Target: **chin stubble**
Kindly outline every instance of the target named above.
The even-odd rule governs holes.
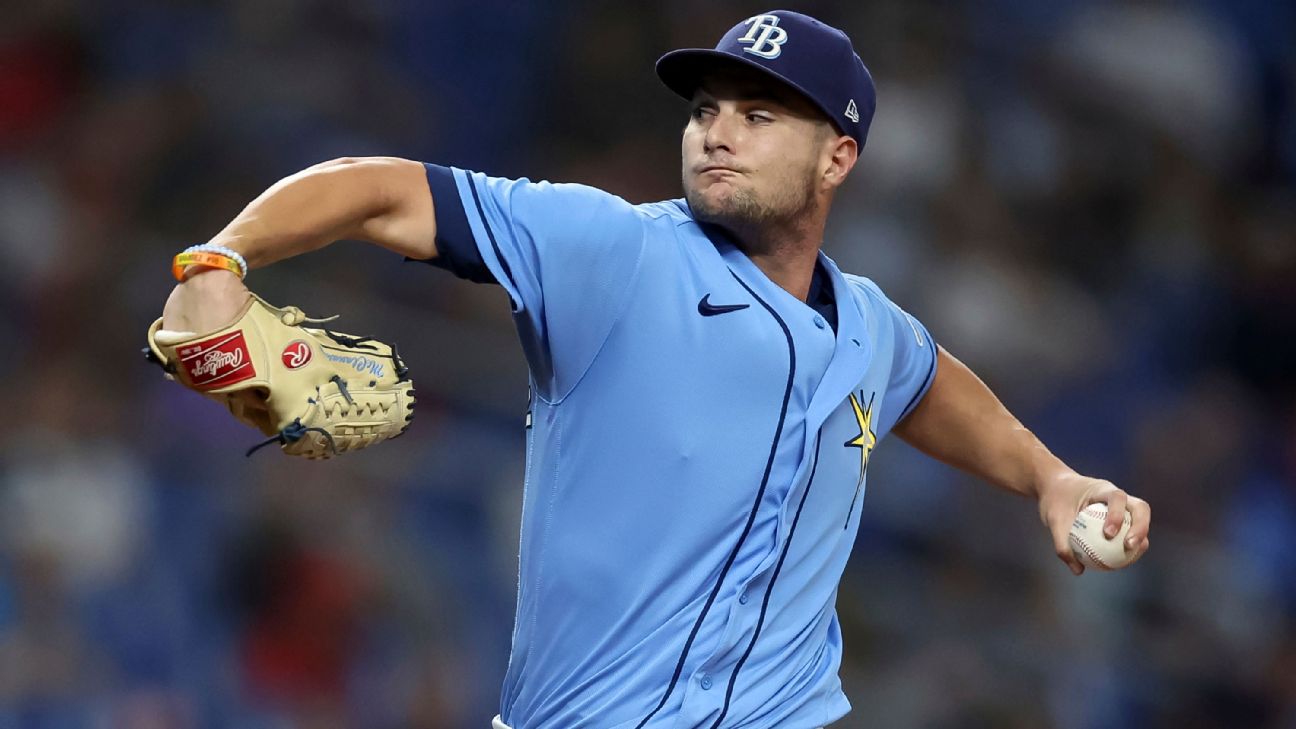
[[[814,206],[813,186],[814,172],[812,168],[802,176],[800,184],[779,200],[772,203],[762,203],[752,191],[739,189],[716,205],[712,205],[705,197],[685,182],[686,199],[695,218],[702,222],[718,225],[747,238],[763,238],[765,233],[792,225]]]

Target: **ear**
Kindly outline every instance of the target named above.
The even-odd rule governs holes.
[[[829,135],[824,142],[822,172],[821,178],[825,186],[830,189],[834,189],[843,183],[858,159],[858,144],[854,138],[846,135],[838,135],[834,133]]]

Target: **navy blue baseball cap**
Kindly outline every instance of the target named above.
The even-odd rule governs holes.
[[[876,104],[876,92],[872,77],[844,32],[807,15],[785,10],[775,10],[748,18],[731,28],[713,49],[680,49],[665,54],[656,62],[656,72],[665,85],[684,98],[691,99],[705,72],[719,65],[737,63],[763,72],[797,91],[825,113],[841,133],[853,137],[862,151]]]

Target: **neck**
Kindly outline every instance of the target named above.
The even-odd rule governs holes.
[[[802,301],[807,300],[819,251],[823,241],[824,221],[819,215],[802,217],[799,225],[768,226],[756,231],[731,231],[740,247],[752,262],[772,281]]]
[[[819,249],[818,244],[797,249],[781,248],[763,253],[747,254],[753,263],[772,281],[802,301],[807,301]]]

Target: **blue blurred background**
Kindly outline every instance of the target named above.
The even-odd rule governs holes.
[[[249,284],[272,301],[345,316],[338,327],[398,341],[413,369],[421,406],[408,438],[323,465],[243,450],[258,439],[211,403],[167,383],[138,356],[144,332],[170,291],[169,256],[210,236],[274,180],[333,156],[397,155],[499,174],[591,183],[638,202],[679,196],[678,142],[687,110],[654,79],[652,61],[672,47],[709,46],[735,21],[769,8],[746,2],[619,4],[596,2],[257,0],[44,0],[0,9],[0,399],[9,415],[0,420],[0,727],[482,728],[494,713],[512,625],[526,376],[502,292],[351,242],[254,272]],[[1133,570],[1074,578],[1054,556],[1032,503],[993,491],[890,441],[874,458],[862,529],[837,605],[846,631],[845,687],[856,709],[839,727],[1296,727],[1296,88],[1296,6],[1276,0],[890,2],[798,3],[795,7],[847,30],[879,83],[879,109],[863,160],[837,202],[825,248],[845,269],[871,276],[989,382],[1016,413],[1073,466],[1111,479],[1154,504],[1153,550]]]

